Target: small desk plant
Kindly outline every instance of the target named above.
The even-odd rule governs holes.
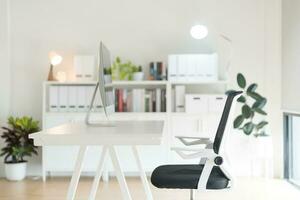
[[[241,109],[241,113],[235,118],[233,126],[236,129],[243,131],[244,134],[249,135],[253,134],[255,137],[264,136],[268,136],[265,131],[265,126],[269,123],[263,118],[268,114],[263,110],[267,102],[267,99],[258,93],[257,90],[258,85],[256,83],[252,83],[248,85],[245,78],[243,74],[239,73],[237,75],[237,83],[240,89],[243,90],[243,94],[236,100],[242,105]],[[229,92],[234,90],[230,90]]]
[[[26,156],[29,157],[33,155],[33,154],[38,155],[37,148],[33,145],[33,141],[29,138],[29,134],[39,131],[39,122],[34,120],[30,117],[25,116],[21,118],[8,117],[8,127],[2,127],[3,131],[0,138],[3,138],[6,145],[1,150],[0,156],[4,156],[5,170],[7,180],[16,181],[23,180],[26,175],[27,162],[25,159]]]
[[[122,62],[120,57],[116,57],[116,58],[111,68],[112,70],[112,79],[115,80],[124,80],[126,81],[131,80],[135,80],[135,78],[140,79],[138,80],[143,79],[144,74],[143,74],[141,65],[138,67],[131,62],[132,61]],[[136,76],[135,74],[140,74]]]
[[[105,83],[111,83],[112,81],[112,71],[111,67],[107,67],[109,68],[104,68],[104,79]]]
[[[138,81],[142,81],[144,78],[144,74],[142,68],[142,66],[138,66],[137,68],[136,65],[133,69],[133,80]]]

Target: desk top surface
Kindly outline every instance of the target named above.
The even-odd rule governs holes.
[[[51,145],[156,145],[160,144],[163,132],[164,125],[164,121],[114,121],[114,126],[108,127],[96,125],[87,125],[83,122],[68,123],[55,127],[31,134],[30,138],[34,139],[34,144],[38,146]]]

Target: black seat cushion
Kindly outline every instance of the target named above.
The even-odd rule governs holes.
[[[151,177],[151,181],[153,185],[159,188],[180,189],[197,189],[199,179],[203,169],[205,165],[164,165],[156,168],[153,172]],[[224,174],[218,166],[214,166],[209,178],[207,185],[207,189],[222,189],[227,188],[229,180]]]

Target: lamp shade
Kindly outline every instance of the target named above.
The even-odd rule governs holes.
[[[206,26],[202,25],[196,25],[192,27],[190,31],[191,36],[195,39],[199,39],[198,40],[205,38],[208,34],[208,30]]]
[[[62,61],[62,56],[61,56],[58,54],[54,52],[50,52],[49,55],[51,65],[55,66],[60,64]]]

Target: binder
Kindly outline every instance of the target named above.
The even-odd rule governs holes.
[[[177,80],[180,81],[184,81],[186,80],[187,70],[187,57],[189,56],[185,55],[179,55],[178,58],[178,68],[177,72],[178,70],[178,75]]]
[[[185,86],[181,85],[176,85],[175,88],[175,106],[176,112],[184,112],[185,110]]]
[[[204,80],[205,76],[205,62],[203,60],[203,55],[199,54],[200,55],[197,55],[195,59],[196,61],[196,74],[197,78],[195,78],[199,81]]]
[[[95,72],[95,57],[93,56],[82,56],[83,58],[83,64],[84,62],[83,70],[83,74],[84,78],[86,81],[93,80],[94,80],[95,76],[94,78]]]
[[[187,80],[189,81],[193,81],[197,80],[196,77],[196,59],[197,55],[191,54],[192,55],[187,55]]]
[[[68,110],[68,95],[69,97],[68,90],[68,86],[61,86],[57,87],[59,88],[59,111],[62,112],[67,112]]]
[[[77,87],[75,86],[69,86],[68,91],[69,96],[68,101],[68,111],[72,112],[76,112],[77,110]]]
[[[80,81],[83,79],[83,62],[81,56],[74,56],[73,62],[74,62],[75,75],[77,80]]]
[[[49,89],[49,111],[52,112],[58,112],[59,109],[58,108],[59,104],[58,103],[59,94],[58,93],[58,86],[50,86]]]
[[[86,100],[86,88],[83,86],[77,86],[77,108],[78,112],[83,112],[87,111]]]
[[[169,55],[168,58],[168,79],[171,81],[176,81],[177,79],[177,55]]]

